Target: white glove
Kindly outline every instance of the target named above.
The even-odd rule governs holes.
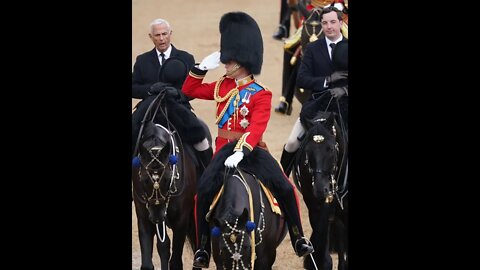
[[[245,154],[241,151],[237,151],[226,159],[224,165],[229,168],[232,168],[237,167],[238,163],[243,159],[244,155]]]
[[[220,52],[217,51],[213,53],[204,58],[200,64],[198,68],[201,70],[212,70],[218,67],[220,63]]]

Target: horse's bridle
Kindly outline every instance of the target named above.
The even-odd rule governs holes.
[[[259,220],[255,229],[250,232],[250,239],[251,243],[250,246],[251,250],[250,263],[250,268],[246,266],[241,254],[244,241],[248,232],[238,226],[239,217],[236,218],[232,225],[226,219],[224,224],[228,227],[228,231],[221,233],[221,238],[233,260],[232,269],[253,269],[254,263],[256,258],[255,247],[259,245],[263,240],[262,234],[266,227],[264,214],[265,208],[265,204],[264,204],[261,191],[259,191],[259,197],[261,209],[259,215]],[[249,197],[250,213],[249,220],[255,220],[254,213],[252,192],[244,175],[244,171],[237,167],[232,175],[230,176],[242,183]],[[255,230],[258,231],[260,241],[256,242],[255,237]],[[224,175],[224,181],[226,181],[229,170],[226,168]],[[239,246],[236,242],[239,235],[241,238]],[[234,249],[232,250],[230,242],[234,244]],[[252,176],[258,181],[259,181],[253,174]]]
[[[334,124],[332,128],[333,135],[335,142],[333,158],[333,166],[332,170],[329,175],[330,181],[329,180],[330,190],[325,200],[325,203],[331,203],[338,190],[338,183],[336,180],[338,176],[338,167],[339,145],[337,141],[337,134],[336,129]],[[309,171],[312,176],[311,181],[313,187],[315,180],[315,174],[324,174],[324,170],[317,168],[313,169],[309,164],[308,159],[308,154],[304,164],[308,165]],[[322,135],[314,135],[312,138],[313,141],[318,144],[325,142],[325,137]],[[315,122],[321,122],[326,121],[325,117],[314,121]]]
[[[141,165],[146,173],[148,180],[152,183],[153,187],[151,194],[146,194],[145,188],[142,197],[143,201],[148,209],[150,203],[151,204],[158,205],[165,201],[166,205],[165,211],[167,211],[170,197],[178,192],[176,180],[180,179],[178,168],[176,164],[176,160],[172,162],[172,156],[176,157],[179,151],[175,143],[174,134],[162,125],[156,124],[156,126],[161,128],[169,134],[171,150],[168,161],[160,158],[163,148],[159,147],[154,147],[148,151],[150,159],[145,165]],[[169,180],[169,187],[165,194],[161,191],[161,180]],[[142,170],[139,170],[139,179],[142,179]],[[170,167],[169,174],[165,175],[166,169]],[[154,165],[158,165],[161,167],[154,167]]]

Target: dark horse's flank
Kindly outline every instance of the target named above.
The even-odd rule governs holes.
[[[233,169],[225,173],[224,180],[223,192],[220,198],[211,218],[211,226],[216,225],[212,230],[212,244],[214,260],[218,270],[229,269],[247,269],[266,270],[271,269],[276,257],[276,249],[284,238],[286,234],[286,225],[283,217],[277,214],[272,212],[269,202],[259,182],[255,177],[243,170],[237,168],[232,175]],[[251,232],[252,228],[254,231],[254,238],[252,242]],[[254,257],[251,256],[254,251]]]
[[[140,168],[134,168],[132,177],[135,209],[136,211],[142,262],[141,270],[154,270],[152,259],[154,236],[157,235],[157,249],[161,263],[161,269],[183,269],[182,254],[185,241],[187,235],[193,251],[195,240],[195,229],[193,209],[196,181],[199,176],[198,162],[195,156],[193,147],[187,144],[183,144],[174,126],[170,125],[167,119],[163,113],[164,107],[162,107],[163,93],[158,96],[156,101],[151,103],[160,105],[158,109],[152,104],[152,111],[156,111],[152,118],[156,121],[146,121],[143,131],[143,137],[139,145]],[[173,244],[170,248],[170,239],[166,231],[166,225],[173,230]],[[211,137],[206,125],[202,122],[207,132],[210,142]],[[163,123],[162,125],[153,122]]]
[[[332,259],[330,255],[330,245],[333,245],[338,253],[338,270],[348,270],[348,241],[347,237],[348,213],[348,191],[347,178],[348,174],[347,157],[347,141],[346,136],[335,120],[333,113],[322,112],[315,119],[312,126],[308,130],[296,158],[294,172],[294,180],[302,194],[309,212],[309,219],[313,231],[310,239],[316,249],[313,255],[317,269],[332,270]],[[304,262],[305,269],[316,269],[309,255]]]

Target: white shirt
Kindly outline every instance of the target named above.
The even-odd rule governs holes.
[[[164,55],[165,61],[169,58],[170,58],[170,55],[172,50],[172,46],[170,45],[166,51],[164,53],[165,57]],[[162,53],[156,49],[157,54],[160,65],[161,65],[161,58],[162,58],[160,54]]]
[[[330,59],[332,59],[332,47],[330,45],[331,43],[335,43],[335,44],[339,42],[343,39],[343,37],[341,34],[340,36],[337,40],[333,41],[332,41],[327,38],[326,39],[327,48],[330,56]]]
[[[341,36],[337,39],[338,40],[332,41],[327,38],[325,38],[326,40],[327,47],[330,57],[331,60],[332,58],[332,49],[330,45],[331,43],[335,43],[335,44],[341,41],[342,39],[343,41],[343,35],[339,35]],[[326,78],[324,82],[324,87],[328,87],[326,80]]]

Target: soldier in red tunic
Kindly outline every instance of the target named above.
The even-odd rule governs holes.
[[[197,183],[197,194],[195,212],[195,221],[197,225],[197,250],[194,257],[193,267],[208,268],[211,247],[209,227],[206,216],[214,196],[220,189],[223,182],[220,176],[225,171],[225,167],[230,168],[246,165],[273,192],[285,214],[288,225],[293,248],[298,256],[304,256],[313,252],[313,245],[304,237],[300,219],[298,200],[295,193],[295,189],[283,172],[277,161],[266,151],[266,145],[262,140],[263,133],[266,129],[270,115],[272,94],[267,88],[255,80],[254,75],[260,73],[263,60],[263,42],[260,30],[254,19],[244,12],[231,12],[222,16],[220,21],[221,47],[220,52],[215,52],[208,56],[199,64],[192,68],[182,88],[183,93],[190,97],[216,101],[217,106],[216,121],[218,128],[218,136],[215,141],[216,149],[213,159]],[[203,79],[207,71],[219,67],[220,61],[225,64],[226,74],[217,81],[210,83],[203,83]]]

